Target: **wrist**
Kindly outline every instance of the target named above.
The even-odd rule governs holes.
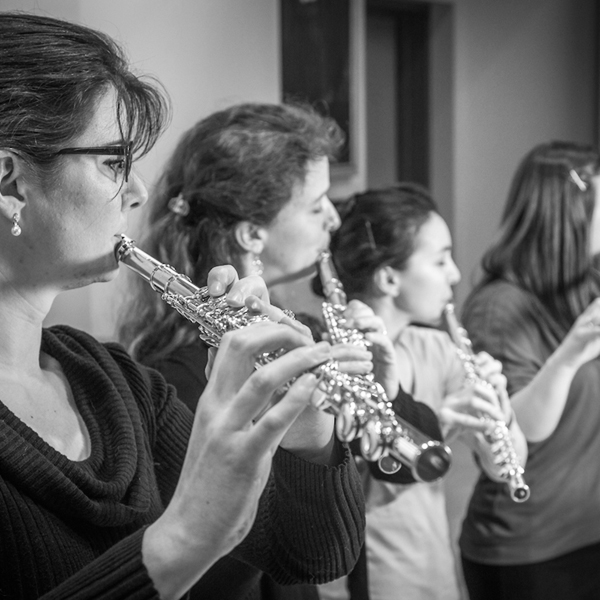
[[[142,542],[142,560],[155,587],[159,594],[161,599],[180,599],[220,557],[227,553],[225,549],[218,551],[218,544],[206,544],[190,535],[188,529],[175,519],[168,519],[168,508],[165,514],[146,529]]]
[[[333,416],[320,410],[309,407],[298,418],[294,424],[286,434],[280,444],[282,448],[304,460],[320,464],[329,465],[336,464],[337,454],[337,448],[335,442],[335,420]]]

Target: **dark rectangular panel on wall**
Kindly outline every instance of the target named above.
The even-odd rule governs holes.
[[[346,133],[347,139],[340,161],[348,165],[352,159],[350,152],[351,127],[350,82],[350,0],[281,0],[281,10],[282,100],[288,101],[308,102],[322,113],[333,117]]]
[[[383,166],[373,167],[373,175],[391,181],[411,181],[430,187],[430,76],[430,33],[431,4],[422,2],[405,2],[386,0],[366,0],[367,14],[367,48],[379,56],[380,63],[371,63],[372,56],[367,56],[367,63],[373,67],[366,77],[374,80],[377,90],[370,85],[367,91],[368,132],[369,157],[381,151],[381,147],[393,143],[393,149],[387,156]],[[370,138],[370,128],[383,131],[384,139]],[[389,110],[385,114],[378,114],[371,109],[374,105],[383,105]],[[378,73],[385,68],[390,71],[386,78],[378,77]],[[389,128],[382,123],[382,119],[389,121]],[[382,168],[388,171],[387,175],[381,173]],[[393,115],[389,111],[392,104]]]
[[[412,180],[429,187],[429,7],[425,5],[415,9],[396,12],[396,34],[398,46],[397,122],[398,126],[398,179],[403,180]]]

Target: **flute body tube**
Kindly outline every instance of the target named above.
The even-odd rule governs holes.
[[[310,370],[319,378],[319,386],[326,398],[319,408],[336,416],[336,432],[341,441],[347,442],[362,434],[361,450],[366,460],[378,460],[387,458],[389,462],[407,465],[417,480],[427,482],[437,480],[446,473],[450,464],[450,451],[437,441],[430,440],[410,426],[399,421],[390,406],[381,387],[364,377],[341,372],[336,361],[329,361]],[[227,305],[224,297],[212,298],[206,287],[198,288],[190,279],[136,247],[135,242],[123,234],[115,249],[116,259],[146,280],[165,302],[198,327],[200,338],[211,346],[218,347],[223,336],[226,332],[249,326],[255,322],[269,319],[264,315],[250,315],[246,308],[233,308]],[[256,358],[257,369],[282,355],[284,350],[270,353],[265,353]]]
[[[490,446],[494,463],[494,469],[497,476],[507,484],[511,499],[518,503],[524,502],[530,497],[530,489],[524,478],[524,469],[521,464],[512,443],[512,436],[508,427],[504,421],[497,421],[485,414],[481,418],[485,425],[484,439]],[[465,370],[467,381],[473,384],[479,383],[482,381],[477,372],[471,342],[466,331],[459,323],[455,313],[454,305],[450,303],[445,307],[443,316],[450,336],[456,347],[460,359]]]
[[[388,427],[394,434],[393,448],[397,451],[391,454],[399,457],[399,462],[386,454],[377,458],[381,471],[390,474],[396,472],[403,464],[408,467],[415,478],[420,481],[433,481],[443,476],[451,465],[451,449],[441,442],[431,439],[411,424],[397,415],[382,386],[373,380],[372,375],[367,375],[364,379],[372,397],[378,399]],[[326,250],[320,254],[317,264],[325,300],[322,305],[323,317],[332,343],[347,343],[365,347],[370,345],[362,331],[345,327],[344,312],[347,305],[347,297],[334,265],[330,252]],[[368,425],[361,438],[361,452],[365,453],[363,446],[369,448],[374,442],[370,438]],[[339,427],[351,427],[343,419]]]

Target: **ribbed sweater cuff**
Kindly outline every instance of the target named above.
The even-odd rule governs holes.
[[[145,528],[122,540],[97,559],[49,593],[42,596],[43,600],[64,599],[83,600],[89,599],[100,600],[159,600],[159,595],[142,560],[141,545]]]
[[[359,555],[364,536],[364,498],[357,470],[348,448],[344,446],[342,463],[337,466],[326,466],[305,461],[282,449],[277,452],[274,458],[275,489],[289,499],[284,503],[279,503],[277,524],[280,529],[277,537],[280,547],[275,550],[289,557],[291,564],[297,564],[300,571],[294,574],[299,580],[311,583],[320,583],[336,579],[352,569]],[[304,524],[296,528],[290,528],[291,522]],[[304,519],[298,519],[298,514],[304,514]]]

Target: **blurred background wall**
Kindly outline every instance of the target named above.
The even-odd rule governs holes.
[[[480,257],[496,230],[510,178],[523,153],[539,142],[559,138],[596,143],[598,135],[598,18],[595,0],[449,0],[443,2],[379,0],[350,0],[350,84],[353,155],[350,168],[335,170],[331,197],[342,197],[371,185],[392,183],[397,177],[392,159],[396,142],[390,135],[403,136],[397,114],[392,77],[396,56],[398,28],[390,26],[398,12],[426,10],[426,109],[420,117],[428,124],[423,134],[427,181],[454,233],[456,260],[464,275],[457,291],[458,304],[463,300]],[[211,112],[240,101],[281,101],[281,0],[168,0],[0,0],[0,10],[22,10],[73,20],[108,33],[122,43],[136,69],[157,77],[169,92],[173,107],[173,122],[152,153],[137,165],[149,188],[183,130]],[[48,323],[67,322],[105,339],[112,338],[124,277],[62,295],[48,318]],[[138,217],[128,232],[133,238],[142,224]],[[413,130],[412,140],[420,138]]]

